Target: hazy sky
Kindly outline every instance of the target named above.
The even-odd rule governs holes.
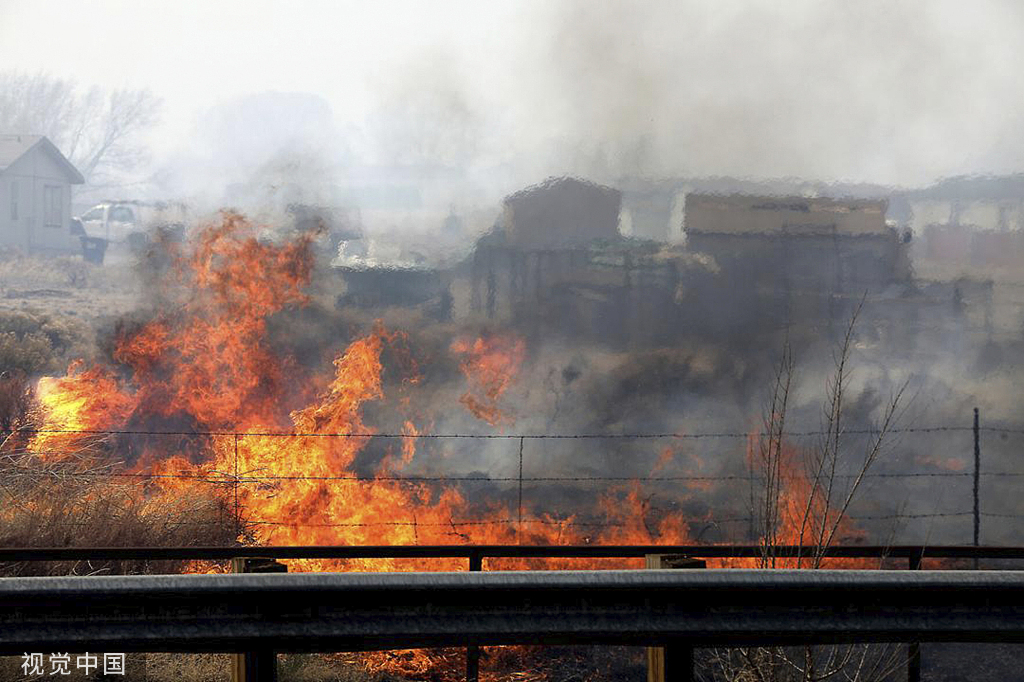
[[[187,2],[0,0],[0,67],[71,76],[88,85],[148,87],[165,100],[163,122],[152,138],[158,155],[186,147],[204,113],[246,94],[268,91],[316,94],[328,104],[338,132],[363,154],[482,167],[510,164],[521,174],[541,176],[566,171],[612,177],[619,173],[812,177],[913,185],[956,173],[1024,171],[1024,4],[1016,0],[709,1],[703,2],[536,1],[504,2],[263,2]]]

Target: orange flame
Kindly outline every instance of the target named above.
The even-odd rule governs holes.
[[[123,423],[135,407],[134,397],[123,392],[114,373],[108,369],[98,366],[84,370],[82,361],[75,361],[71,365],[66,376],[57,378],[51,377],[41,377],[36,387],[36,395],[44,418],[39,431],[30,441],[29,449],[48,459],[61,459],[90,440],[90,435],[84,432],[104,430]]]
[[[466,339],[458,339],[451,344],[451,352],[466,356],[460,364],[460,368],[469,382],[470,388],[459,400],[475,417],[495,426],[509,419],[498,407],[498,402],[514,378],[524,358],[525,342],[519,338],[490,335],[479,337],[471,343]]]

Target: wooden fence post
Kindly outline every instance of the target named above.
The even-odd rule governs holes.
[[[685,642],[679,642],[667,647],[647,647],[648,671],[647,682],[695,682],[694,649]],[[704,560],[682,555],[648,554],[646,558],[646,568],[651,569],[702,569],[707,567]]]
[[[231,668],[231,682],[277,682],[277,667],[276,654],[271,650],[258,650],[233,654]],[[282,573],[287,572],[287,566],[272,559],[237,557],[232,559],[231,566],[233,573]]]

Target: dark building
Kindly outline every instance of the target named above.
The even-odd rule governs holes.
[[[744,324],[784,326],[799,322],[825,321],[829,324],[847,316],[855,302],[866,293],[874,295],[891,286],[909,282],[911,274],[905,236],[885,223],[887,201],[798,197],[689,194],[686,199],[686,233],[688,250],[712,256],[720,273],[700,298],[719,313],[709,318],[735,330]]]
[[[599,240],[611,241],[619,239],[618,221],[621,202],[621,191],[572,177],[552,178],[510,195],[503,202],[504,209],[500,221],[507,243],[514,248],[529,251],[567,249],[585,247]]]
[[[516,318],[524,305],[534,306],[550,297],[553,291],[576,280],[589,262],[589,248],[596,243],[621,241],[618,226],[621,192],[573,177],[552,178],[509,195],[503,202],[503,211],[492,231],[477,242],[471,269],[471,311],[491,317]]]
[[[882,200],[846,200],[794,197],[724,196],[689,194],[686,201],[686,232],[689,249],[713,256],[723,272],[750,280],[757,286],[809,288],[828,291],[844,291],[907,281],[910,275],[904,237],[885,223],[886,202]]]
[[[514,323],[521,333],[556,336],[599,343],[615,348],[658,345],[675,339],[686,309],[684,280],[693,269],[704,269],[680,248],[673,248],[647,240],[625,239],[617,230],[621,196],[619,191],[572,178],[559,178],[528,188],[509,196],[504,203],[505,210],[493,231],[478,240],[470,265],[471,312],[498,323]]]

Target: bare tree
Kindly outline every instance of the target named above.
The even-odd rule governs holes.
[[[761,551],[758,563],[759,568],[822,568],[829,548],[840,536],[850,507],[867,474],[885,450],[894,427],[902,413],[902,404],[907,382],[898,387],[885,405],[875,430],[861,455],[851,454],[846,442],[845,408],[851,369],[851,355],[856,325],[864,300],[854,311],[844,337],[835,351],[833,372],[826,383],[821,442],[806,454],[802,472],[792,459],[796,450],[786,441],[786,423],[794,371],[792,353],[787,341],[773,376],[772,387],[762,419],[762,430],[750,456],[752,473],[759,483],[757,490],[751,489],[751,512],[756,515]],[[739,682],[820,682],[831,679],[853,682],[878,682],[889,679],[905,660],[899,647],[874,645],[849,645],[830,647],[805,647],[801,650],[765,647],[713,651],[710,660],[712,678]],[[778,546],[789,543],[812,546],[811,554],[784,561],[779,558]],[[799,476],[805,484],[797,500],[784,481]],[[797,514],[785,513],[783,500],[788,494],[786,504],[797,509]],[[779,532],[786,526],[785,538]]]
[[[14,71],[0,72],[0,131],[45,135],[62,151],[93,186],[112,182],[117,176],[137,168],[147,155],[138,137],[156,122],[161,103],[149,90],[127,89],[106,90],[96,87],[82,88],[74,80],[60,78],[44,73],[32,74]]]

